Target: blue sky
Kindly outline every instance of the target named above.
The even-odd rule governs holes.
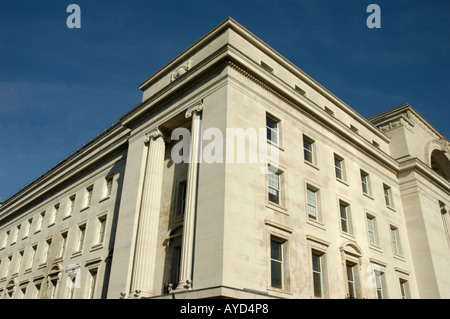
[[[137,88],[142,82],[215,27],[230,16],[324,86],[366,118],[407,102],[446,137],[450,137],[449,120],[450,48],[450,1],[446,0],[388,0],[231,0],[227,1],[201,0],[177,1],[105,0],[0,0],[0,201],[5,200],[119,118],[140,103],[141,93]],[[72,2],[81,7],[81,29],[70,29],[66,27],[67,7]],[[381,7],[381,29],[368,29],[366,8],[373,2]]]

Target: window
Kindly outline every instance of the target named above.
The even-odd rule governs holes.
[[[315,142],[311,139],[305,136],[303,138],[304,158],[305,161],[310,163],[313,164],[315,163],[315,158],[314,154]]]
[[[26,269],[31,269],[33,265],[33,264],[35,258],[38,247],[38,245],[36,244],[31,247],[31,251],[30,251],[27,263],[27,265]]]
[[[67,217],[72,215],[74,210],[75,201],[76,197],[76,195],[74,195],[70,197],[69,200],[68,208]]]
[[[345,174],[344,159],[341,157],[335,154],[334,157],[334,161],[336,178],[339,180],[345,181]]]
[[[326,113],[329,114],[329,115],[334,117],[335,115],[334,116],[334,111],[329,108],[326,106],[324,106],[325,110]]]
[[[184,214],[186,199],[186,194],[187,186],[186,181],[182,181],[178,183],[177,196],[176,203],[177,203],[175,216],[181,216]]]
[[[47,263],[49,255],[52,242],[52,239],[47,239],[45,244],[43,253],[42,254],[41,264],[43,264]]]
[[[312,255],[312,261],[313,283],[313,289],[314,297],[319,298],[325,297],[324,296],[324,254],[320,252],[313,250]]]
[[[385,184],[383,184],[383,188],[384,192],[385,202],[387,207],[394,207],[393,204],[392,195],[392,191],[390,187]]]
[[[34,232],[38,232],[41,231],[44,221],[46,212],[44,211],[39,214],[39,219],[36,227],[36,231]]]
[[[97,270],[96,268],[94,269],[89,270],[89,277],[90,282],[89,286],[88,299],[93,299],[95,295],[95,291],[97,279]]]
[[[2,245],[1,244],[0,249],[2,249],[6,247],[10,233],[9,229],[8,231],[5,232],[3,236]]]
[[[17,240],[21,227],[21,225],[17,225],[15,229],[15,230],[12,240],[11,245],[15,244]]]
[[[351,261],[346,261],[346,266],[347,288],[347,297],[350,299],[354,299],[359,297],[359,278],[358,267],[357,269],[358,264],[350,262]]]
[[[339,203],[341,225],[341,227],[342,232],[349,234],[353,234],[350,206],[349,204],[345,202],[340,200]]]
[[[386,299],[387,297],[386,284],[385,273],[378,270],[375,270],[375,281],[376,285],[377,297],[379,299]]]
[[[369,195],[371,194],[370,182],[369,178],[369,174],[361,170],[360,172],[361,178],[361,180],[362,190],[364,194]]]
[[[17,260],[15,262],[15,268],[13,272],[13,274],[15,274],[19,273],[23,258],[24,254],[24,250],[21,250],[17,256]]]
[[[392,225],[390,225],[391,242],[392,244],[393,251],[395,255],[402,255],[402,249],[400,239],[399,232],[398,228]]]
[[[268,198],[270,202],[280,205],[281,203],[281,176],[282,172],[278,170],[279,171],[274,171],[274,167],[269,167],[268,174]]]
[[[105,178],[105,192],[104,197],[106,198],[111,196],[112,190],[113,180],[113,176],[109,176]]]
[[[263,68],[270,73],[274,73],[274,69],[264,62],[262,60],[261,63],[260,63]]]
[[[307,206],[308,218],[319,221],[320,220],[319,211],[319,190],[311,185],[307,185]]]
[[[266,117],[267,141],[268,140],[272,143],[276,145],[279,145],[279,121],[268,115]]]
[[[301,95],[306,96],[306,91],[296,85],[295,85],[294,89]]]
[[[284,289],[284,270],[285,248],[286,242],[275,238],[271,238],[270,245],[270,251],[271,273],[271,287],[280,289]]]
[[[78,235],[75,252],[81,252],[83,248],[85,236],[86,228],[86,224],[84,224],[79,226],[78,227]]]
[[[34,218],[29,218],[31,219],[28,219],[25,225],[25,228],[23,232],[23,239],[27,238],[29,235],[29,234],[31,227],[33,219]]]
[[[407,280],[400,278],[399,281],[401,294],[401,298],[404,299],[409,299],[411,298],[410,293],[409,284]]]
[[[51,216],[51,218],[49,222],[49,227],[54,224],[55,224],[56,218],[59,211],[60,204],[59,203],[55,205],[54,204],[53,210]]]
[[[377,226],[376,222],[376,218],[372,215],[368,214],[366,214],[367,227],[368,233],[369,243],[373,245],[378,245],[379,243]]]
[[[106,225],[107,217],[108,216],[104,215],[97,218],[97,229],[96,240],[96,244],[100,244],[104,241]]]
[[[90,207],[92,199],[93,190],[93,186],[92,185],[86,188],[85,197],[85,208],[86,208]]]
[[[58,255],[59,258],[63,258],[64,256],[65,251],[67,242],[68,233],[67,231],[60,234],[60,243]]]

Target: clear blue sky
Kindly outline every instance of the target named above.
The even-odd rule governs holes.
[[[0,200],[6,200],[26,184],[54,165],[103,129],[140,103],[141,93],[137,87],[150,76],[228,17],[233,18],[328,89],[366,118],[407,102],[445,136],[449,138],[450,60],[450,0],[388,0],[266,0],[231,0],[225,1],[203,0],[175,1],[113,0],[0,0]],[[368,29],[366,8],[372,2],[381,7],[381,29]],[[73,2],[81,7],[81,29],[68,29],[66,8]]]

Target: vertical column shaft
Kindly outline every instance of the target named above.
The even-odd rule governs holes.
[[[155,295],[153,291],[156,259],[157,239],[161,202],[165,146],[163,134],[157,129],[156,129],[147,134],[145,142],[148,146],[148,152],[145,171],[143,190],[138,225],[133,268],[132,279],[131,294],[137,297]]]
[[[190,157],[187,180],[186,202],[184,216],[181,258],[180,269],[180,281],[177,289],[183,288],[188,289],[192,287],[193,259],[194,240],[197,199],[197,191],[198,167],[200,162],[201,142],[201,120],[203,105],[199,103],[188,109],[186,113],[186,118],[192,118],[190,152]]]

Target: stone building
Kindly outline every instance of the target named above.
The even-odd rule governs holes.
[[[113,125],[4,202],[0,209],[0,298],[199,298],[218,297],[241,298],[450,298],[450,143],[410,106],[405,104],[370,119],[364,118],[321,85],[232,19],[227,19],[142,84],[143,101]]]

